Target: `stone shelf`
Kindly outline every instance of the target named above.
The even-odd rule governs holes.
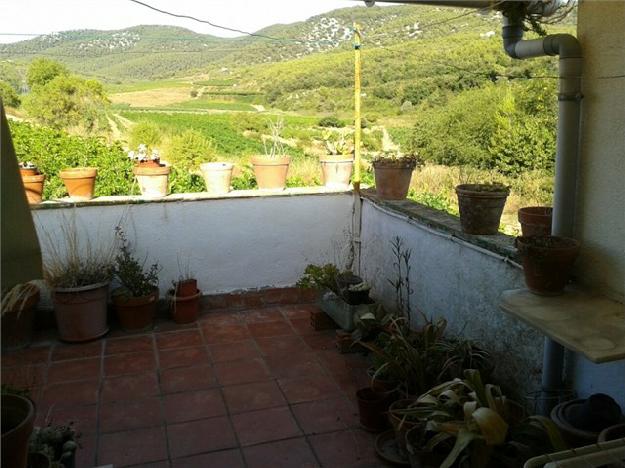
[[[562,296],[548,297],[538,296],[525,289],[503,291],[500,307],[506,312],[518,318],[527,324],[539,330],[552,339],[568,349],[581,354],[593,362],[600,363],[625,359],[625,305],[619,303],[602,296],[592,295],[576,289],[568,289]]]

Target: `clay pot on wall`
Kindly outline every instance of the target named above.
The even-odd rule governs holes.
[[[104,282],[75,288],[57,288],[53,290],[52,297],[57,325],[61,340],[71,342],[82,342],[99,338],[108,332],[107,317],[107,302],[109,283]]]
[[[159,295],[159,290],[155,289],[152,293],[146,296],[136,297],[129,296],[125,294],[119,294],[123,289],[118,289],[113,292],[112,298],[115,309],[122,327],[124,330],[135,331],[147,329],[152,327],[154,317],[156,312],[156,308]]]
[[[350,186],[350,180],[352,172],[354,160],[351,156],[333,155],[327,155],[319,158],[321,165],[324,184],[325,188],[340,190],[348,190]]]
[[[580,244],[576,239],[554,236],[521,236],[516,239],[516,245],[522,261],[526,285],[531,292],[540,295],[551,296],[561,294],[565,287],[576,259],[579,253]]]
[[[376,190],[377,196],[382,199],[391,200],[402,200],[407,197],[412,175],[417,163],[413,160],[404,161],[400,160],[379,160],[373,162]]]
[[[168,193],[168,184],[171,167],[162,165],[150,160],[149,162],[137,164],[133,169],[133,173],[137,180],[142,196],[152,198],[158,198],[166,196]]]
[[[39,289],[34,289],[28,293],[26,297],[21,298],[11,309],[4,311],[1,320],[2,350],[12,350],[24,348],[30,344],[32,340],[33,325],[36,306],[40,298],[40,294]]]
[[[230,190],[230,186],[234,165],[230,163],[220,162],[213,162],[209,163],[204,163],[199,166],[202,173],[206,186],[206,191],[210,194],[216,195],[228,193]]]
[[[73,201],[85,201],[94,198],[95,181],[97,174],[97,168],[87,167],[80,167],[78,168],[72,168],[61,170],[59,173],[59,177],[63,180],[69,195]]]
[[[287,155],[278,157],[256,156],[252,157],[251,160],[254,170],[255,176],[259,189],[264,190],[283,190],[286,186],[286,180],[291,157]]]
[[[29,399],[22,396],[11,394],[2,394],[1,399],[2,425],[1,444],[1,464],[3,467],[20,468],[26,468],[28,457],[28,444],[33,428],[35,416],[35,408],[33,402]]]
[[[537,235],[542,236],[546,236],[551,235],[552,221],[552,217],[553,207],[544,207],[536,206],[534,207],[524,207],[519,209],[518,214],[518,219],[521,225],[523,236],[533,236]]]
[[[498,233],[500,220],[509,191],[507,187],[496,184],[462,184],[455,187],[458,199],[460,220],[463,232],[475,235],[493,235]]]
[[[22,179],[27,198],[29,204],[36,204],[41,203],[45,179],[45,175],[41,174],[34,175],[22,175]]]

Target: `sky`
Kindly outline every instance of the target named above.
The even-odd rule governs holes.
[[[196,32],[217,35],[223,37],[233,37],[237,35],[189,20],[175,18],[152,11],[143,6],[133,3],[128,0],[0,0],[0,43],[13,42],[31,38],[27,36],[1,35],[6,33],[17,34],[47,34],[52,32],[79,29],[118,29],[141,24],[157,24],[183,26]],[[234,28],[252,32],[276,23],[290,23],[307,19],[312,16],[338,8],[360,5],[365,5],[363,1],[347,0],[142,0],[146,3],[170,12],[189,15]]]

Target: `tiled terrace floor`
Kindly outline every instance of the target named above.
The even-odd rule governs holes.
[[[175,326],[171,322],[148,333],[128,335],[118,332],[96,342],[80,345],[67,345],[56,342],[40,342],[25,350],[2,356],[2,382],[34,387],[31,394],[37,405],[39,425],[47,416],[55,423],[62,424],[72,420],[83,434],[77,458],[79,468],[100,465],[158,467],[274,468],[325,467],[377,467],[386,465],[376,458],[372,435],[359,429],[355,390],[366,383],[366,360],[360,355],[338,353],[334,343],[334,331],[315,332],[310,324],[311,305],[291,305],[234,312],[224,311],[205,313],[195,325]]]

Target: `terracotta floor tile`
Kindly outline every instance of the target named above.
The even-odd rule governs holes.
[[[156,369],[156,364],[154,354],[153,352],[134,352],[132,353],[118,354],[106,356],[104,359],[104,374],[108,377],[130,374],[136,374],[149,371]]]
[[[311,349],[319,351],[320,350],[336,350],[335,339],[335,330],[327,330],[329,331],[316,332],[310,335],[302,335],[302,339],[306,342]]]
[[[99,445],[97,461],[100,465],[113,464],[116,468],[129,465],[159,461],[167,459],[167,449],[165,433],[164,429],[160,427],[151,428],[105,434],[101,435],[99,439]]]
[[[99,408],[99,427],[100,433],[117,432],[149,427],[160,426],[162,422],[160,404],[160,399],[157,397],[152,397],[136,400],[108,403],[101,404]]]
[[[300,354],[308,351],[308,347],[302,340],[300,337],[293,335],[289,335],[285,336],[281,336],[262,338],[257,338],[256,341],[263,355],[278,355],[282,357],[291,356],[295,354]]]
[[[312,310],[316,311],[320,310],[317,306],[311,305],[290,305],[288,306],[284,306],[283,309],[285,316],[290,319],[307,319],[310,323],[310,315]]]
[[[289,321],[294,330],[297,335],[311,335],[317,333],[311,324],[311,323],[309,318],[304,318],[300,319],[290,319]]]
[[[93,357],[101,357],[104,340],[99,340],[94,342],[82,344],[60,344],[55,346],[52,351],[51,360],[56,361],[72,359],[79,359]]]
[[[83,435],[89,435],[97,432],[97,409],[96,405],[89,405],[87,406],[57,407],[55,406],[51,407],[47,417],[54,425],[66,425],[71,422],[73,422],[74,428]],[[40,408],[37,408],[39,413]]]
[[[271,321],[269,322],[265,322],[249,323],[248,326],[250,332],[255,338],[262,337],[270,337],[294,334],[294,331],[290,325],[290,324],[285,321]]]
[[[105,352],[106,355],[115,354],[120,354],[134,352],[148,352],[153,351],[153,335],[148,335],[134,336],[110,339],[106,339]]]
[[[309,440],[323,467],[333,468],[356,467],[365,467],[370,468],[388,466],[377,458],[375,450],[374,439],[374,435],[368,434],[360,430],[347,430],[345,431],[335,432],[321,435],[309,436]]]
[[[267,322],[278,321],[284,321],[285,319],[281,309],[278,307],[269,307],[269,308],[250,310],[241,312],[241,316],[248,324],[251,323]]]
[[[301,435],[301,432],[292,416],[289,408],[285,406],[283,407],[275,408],[233,415],[231,418],[240,443],[243,446],[289,438]]]
[[[167,369],[161,370],[160,377],[161,386],[163,393],[169,393],[205,389],[215,387],[217,383],[213,369],[209,366],[196,366],[194,367],[188,367]]]
[[[156,339],[156,343],[159,350],[175,348],[191,347],[196,346],[200,346],[204,345],[200,331],[196,328],[195,329],[180,331],[155,334]]]
[[[19,388],[30,388],[43,386],[46,381],[46,377],[48,368],[44,363],[40,365],[29,365],[6,368],[2,368],[2,383]]]
[[[80,359],[67,361],[53,362],[49,368],[48,373],[48,382],[52,383],[79,380],[97,379],[100,377],[101,357],[96,358]]]
[[[171,394],[164,396],[163,403],[165,418],[168,424],[169,424],[226,415],[226,408],[221,393],[218,389],[212,389],[189,392]]]
[[[31,364],[47,364],[50,356],[50,346],[39,346],[37,347],[32,347],[21,350],[2,353],[1,360],[2,368],[14,366],[21,366]]]
[[[202,324],[202,333],[207,344],[214,344],[234,342],[250,339],[251,335],[246,324],[244,323],[232,324],[216,325],[206,322]]]
[[[236,360],[256,358],[260,356],[259,350],[254,340],[247,340],[243,341],[221,344],[216,344],[208,345],[211,360],[215,363],[232,361]]]
[[[230,421],[227,417],[218,417],[209,419],[170,425],[167,427],[170,451],[172,458],[178,458],[190,455],[236,447],[237,443]]]
[[[194,366],[199,365],[209,365],[209,359],[206,347],[202,346],[200,347],[184,348],[168,349],[159,351],[159,368],[164,369],[178,367]]]
[[[318,361],[313,353],[309,352],[310,353],[289,355],[287,360],[284,356],[275,355],[265,357],[264,359],[268,366],[273,377],[278,378],[291,378],[309,376],[325,375],[326,373]]]
[[[359,421],[358,414],[358,410],[354,403],[343,396],[337,398],[301,403],[292,406],[292,410],[300,426],[305,434],[317,434],[349,428],[358,426]]]
[[[224,386],[266,380],[272,378],[264,362],[261,358],[250,359],[227,362],[218,363],[214,365],[215,373],[220,384]]]
[[[135,375],[130,375],[105,379],[102,386],[101,397],[102,402],[120,401],[140,399],[151,396],[155,396],[160,394],[157,376],[155,372]]]
[[[290,404],[325,399],[338,395],[340,390],[336,383],[330,377],[323,375],[312,375],[308,377],[301,377],[290,379],[279,379],[278,382],[281,388]]]
[[[277,384],[273,381],[255,383],[224,387],[223,391],[227,406],[228,406],[230,413],[238,413],[286,405],[286,402]]]
[[[221,451],[198,455],[184,458],[180,458],[172,460],[172,468],[244,468],[243,458],[240,450],[235,449]]]
[[[247,468],[313,468],[319,466],[312,451],[304,438],[297,438],[253,446],[244,448],[243,451],[247,464]],[[350,465],[345,465],[346,468]]]
[[[216,326],[230,325],[235,324],[240,324],[244,322],[241,316],[238,312],[227,310],[222,311],[210,311],[200,317],[199,322],[201,327],[205,325]]]
[[[57,383],[49,385],[44,388],[42,399],[42,406],[48,406],[63,407],[81,405],[95,404],[97,401],[99,382],[98,380],[91,380],[89,381],[77,381],[69,383]]]

